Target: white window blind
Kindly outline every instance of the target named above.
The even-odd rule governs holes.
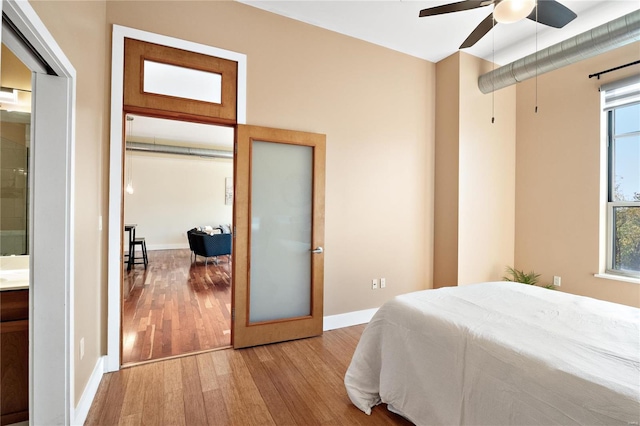
[[[604,95],[604,111],[625,104],[640,102],[640,75],[635,75],[628,78],[600,86],[600,90]]]

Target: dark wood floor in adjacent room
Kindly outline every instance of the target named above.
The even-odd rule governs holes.
[[[356,326],[324,332],[323,336],[239,350],[227,349],[140,365],[104,375],[85,424],[90,425],[140,424],[161,425],[359,425],[411,425],[405,419],[387,411],[385,406],[376,406],[369,417],[350,403],[343,382],[344,376],[364,326]]]
[[[129,271],[124,270],[124,279],[131,290],[123,305],[123,349],[122,360],[123,364],[136,363],[229,346],[230,342],[231,266],[227,256],[221,256],[217,265],[210,260],[206,266],[203,259],[199,257],[198,262],[191,263],[189,249],[148,251],[149,263],[146,270],[143,265],[136,265]]]

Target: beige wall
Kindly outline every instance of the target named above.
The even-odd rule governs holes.
[[[108,80],[107,67],[109,34],[104,24],[106,17],[106,5],[102,2],[86,1],[30,1],[32,6],[76,69],[77,74],[76,85],[75,184],[74,237],[75,251],[73,277],[75,284],[75,322],[75,349],[73,354],[75,366],[75,399],[77,403],[96,364],[99,357],[105,353],[106,331],[106,226],[100,232],[98,226],[99,216],[103,215],[103,224],[107,224],[106,208],[108,141]],[[85,352],[83,360],[79,358],[79,341],[82,337],[85,341]]]
[[[98,357],[106,353],[106,229],[98,231],[98,216],[107,224],[108,114],[111,23],[115,23],[244,53],[248,56],[248,123],[325,133],[327,140],[325,315],[330,315],[378,306],[394,295],[432,286],[434,229],[435,65],[431,63],[232,2],[110,1],[31,1],[34,8],[77,70],[75,229],[75,399],[80,397]],[[555,274],[563,276],[563,290],[638,305],[639,286],[592,278],[598,267],[599,112],[595,80],[587,80],[586,74],[626,62],[638,51],[637,45],[619,51],[539,78],[540,113],[532,117],[533,81],[517,85],[517,146],[515,267],[540,271],[545,279]],[[508,169],[496,172],[503,163],[483,146],[496,142],[501,136],[490,134],[488,140],[465,136],[475,131],[460,126],[461,152],[460,194],[470,190],[469,183],[479,176],[485,189],[477,195],[465,196],[459,210],[468,215],[479,208],[485,220],[501,205],[509,205],[508,195],[496,203],[490,185],[498,185],[504,194],[509,192]],[[494,222],[476,243],[468,241],[474,234],[466,234],[458,244],[467,245],[459,250],[466,260],[486,248],[495,232],[511,232],[508,214],[501,228]],[[478,278],[493,277],[508,257],[508,240],[505,236],[498,248],[500,260],[494,264],[483,261]],[[460,114],[480,120],[479,129],[485,130],[488,118],[473,110],[487,110],[488,95],[461,109]],[[370,291],[371,278],[387,277],[387,289]],[[459,232],[469,232],[476,218],[463,215]],[[461,56],[461,64],[469,62],[474,74],[487,65]],[[77,343],[84,336],[86,357],[79,361]],[[497,112],[511,104],[496,92]],[[471,77],[461,72],[460,88],[471,84]],[[498,112],[495,117],[500,126],[509,112]],[[483,161],[473,165],[474,152],[482,155]],[[481,220],[474,229],[485,226]],[[507,159],[511,148],[505,147]]]
[[[75,349],[75,399],[80,397],[98,357],[106,352],[106,230],[98,232],[98,215],[106,225],[108,153],[108,93],[111,24],[115,23],[244,53],[248,58],[248,124],[325,133],[327,137],[325,316],[376,307],[396,294],[432,287],[433,179],[435,76],[434,64],[233,2],[102,1],[31,1],[34,8],[77,70],[75,257],[75,342],[85,338],[85,359],[79,360]],[[372,278],[386,277],[387,289],[374,291],[370,289]]]
[[[492,69],[492,63],[461,52],[460,56],[459,179],[459,236],[458,285],[489,281],[500,280],[507,265],[513,265],[514,255],[515,167],[516,125],[516,87],[506,88],[492,95],[482,94],[477,85],[478,77]],[[495,120],[492,124],[492,108]]]
[[[3,44],[2,43],[1,52],[1,63],[0,79],[2,87],[31,91],[31,71],[14,55],[12,51]]]
[[[600,127],[601,111],[598,87],[604,83],[620,79],[638,71],[636,66],[603,75],[600,80],[587,78],[590,74],[640,59],[640,42],[607,53],[538,77],[538,114],[534,113],[536,80],[529,80],[517,85],[517,184],[515,262],[517,268],[542,273],[541,282],[550,283],[554,275],[562,276],[562,291],[593,297],[634,306],[640,306],[640,285],[597,278],[592,275],[600,271],[600,226],[605,217],[601,215],[601,131]]]
[[[383,48],[233,2],[109,2],[107,21],[202,43],[246,54],[248,59],[248,124],[323,133],[327,135],[325,273],[325,316],[375,307],[396,294],[431,287],[433,190],[432,183],[435,68],[433,64]],[[371,278],[387,278],[386,290],[371,291]]]
[[[462,52],[458,52],[437,64],[436,156],[435,175],[436,187],[435,194],[434,287],[461,285],[478,282],[500,280],[507,265],[512,265],[514,253],[515,161],[515,87],[507,88],[493,95],[482,95],[477,86],[478,77],[492,69],[491,63]],[[495,123],[491,121],[495,106]]]
[[[148,250],[189,247],[186,232],[193,227],[209,225],[215,227],[221,224],[230,224],[232,220],[232,205],[225,205],[225,178],[233,176],[233,159],[202,158],[193,156],[158,154],[127,151],[127,165],[129,160],[133,174],[134,194],[124,193],[124,223],[136,223],[136,237],[144,237]]]
[[[436,64],[437,83],[436,88],[436,123],[435,160],[434,245],[434,266],[433,279],[434,287],[453,286],[458,284],[458,236],[459,186],[459,143],[460,129],[459,124],[460,102],[460,54],[454,54]]]

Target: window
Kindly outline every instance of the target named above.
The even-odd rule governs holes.
[[[640,277],[640,78],[635,77],[603,87],[604,95],[604,112],[607,124],[608,184],[607,215],[608,226],[607,235],[607,272],[636,277]]]

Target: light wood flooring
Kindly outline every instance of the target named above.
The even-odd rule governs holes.
[[[189,249],[171,250],[148,251],[149,263],[146,271],[143,265],[136,265],[129,271],[124,270],[125,287],[132,288],[123,305],[123,329],[122,360],[123,364],[136,363],[222,347],[230,346],[231,265],[227,256],[220,256],[218,266],[210,260],[205,268],[203,257],[199,257],[197,262],[191,263]]]
[[[388,411],[384,405],[375,407],[369,417],[350,403],[343,382],[345,373],[364,327],[363,325],[324,332],[323,336],[239,350],[227,349],[140,365],[104,375],[86,421],[87,425],[143,424],[156,425],[359,425],[411,425],[408,421]]]

